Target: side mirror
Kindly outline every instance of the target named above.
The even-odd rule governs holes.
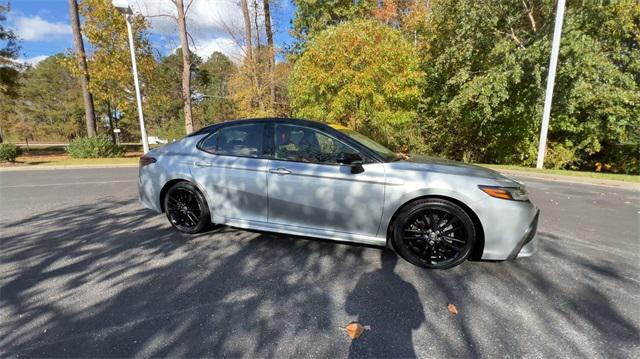
[[[365,170],[362,165],[364,161],[359,154],[342,152],[338,155],[337,162],[342,165],[351,166],[351,173],[356,174],[361,173]]]

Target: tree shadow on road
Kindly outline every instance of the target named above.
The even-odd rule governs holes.
[[[393,253],[368,248],[218,227],[198,236],[183,236],[172,229],[163,217],[140,208],[136,200],[117,201],[106,198],[99,203],[64,207],[1,225],[0,254],[0,356],[53,357],[221,357],[303,357],[417,356],[452,357],[505,356],[581,356],[630,357],[640,341],[638,312],[634,304],[640,289],[636,262],[618,254],[597,256],[565,238],[541,232],[541,251],[532,258],[505,263],[469,262],[447,271],[428,271],[398,260]],[[340,329],[353,318],[372,328],[352,344]],[[446,309],[447,302],[457,304],[461,313],[454,317]]]
[[[135,201],[107,201],[97,205],[83,205],[44,213],[2,226],[3,235],[0,256],[4,274],[0,282],[0,302],[5,320],[0,325],[0,346],[2,355],[74,357],[188,356],[252,356],[267,357],[305,354],[306,347],[319,335],[332,335],[338,331],[333,325],[331,296],[323,287],[333,280],[349,280],[349,274],[339,272],[337,260],[355,265],[362,263],[363,248],[248,232],[222,227],[198,236],[182,236],[169,227],[163,218],[138,209]],[[324,356],[336,356],[338,348],[327,347],[317,352]]]
[[[412,339],[413,331],[419,328],[424,321],[424,310],[417,292],[411,283],[407,282],[394,272],[398,259],[395,253],[390,250],[381,251],[381,268],[361,275],[355,287],[347,297],[345,305],[348,314],[357,316],[357,322],[368,325],[371,329],[364,332],[360,338],[352,342],[349,351],[349,358],[371,358],[390,357],[413,358],[417,357]]]

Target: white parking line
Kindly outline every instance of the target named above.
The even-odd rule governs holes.
[[[98,184],[121,183],[134,183],[138,180],[114,180],[112,181],[105,181],[83,182],[72,182],[62,183],[42,184],[24,185],[4,186],[0,186],[1,189],[8,188],[26,188],[39,187],[62,186],[85,185]]]

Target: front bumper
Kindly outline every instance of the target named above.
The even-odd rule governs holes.
[[[513,260],[517,258],[528,257],[532,255],[536,252],[537,248],[537,244],[536,235],[540,211],[538,209],[529,227],[523,236],[520,240],[518,244],[511,253],[508,258],[509,260]]]

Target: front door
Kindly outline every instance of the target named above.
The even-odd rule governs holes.
[[[192,167],[192,174],[198,183],[205,187],[210,199],[209,205],[213,216],[226,221],[231,220],[256,221],[267,222],[267,172],[269,160],[263,157],[264,123],[246,123],[224,127],[209,136],[200,144],[199,159],[195,161]]]
[[[268,205],[269,221],[274,224],[348,233],[375,237],[379,228],[384,196],[384,166],[380,163],[365,163],[363,172],[352,174],[351,167],[338,164],[337,159],[341,153],[358,153],[352,147],[326,133],[314,128],[299,125],[276,123],[274,130],[274,152],[267,175],[269,201]]]

